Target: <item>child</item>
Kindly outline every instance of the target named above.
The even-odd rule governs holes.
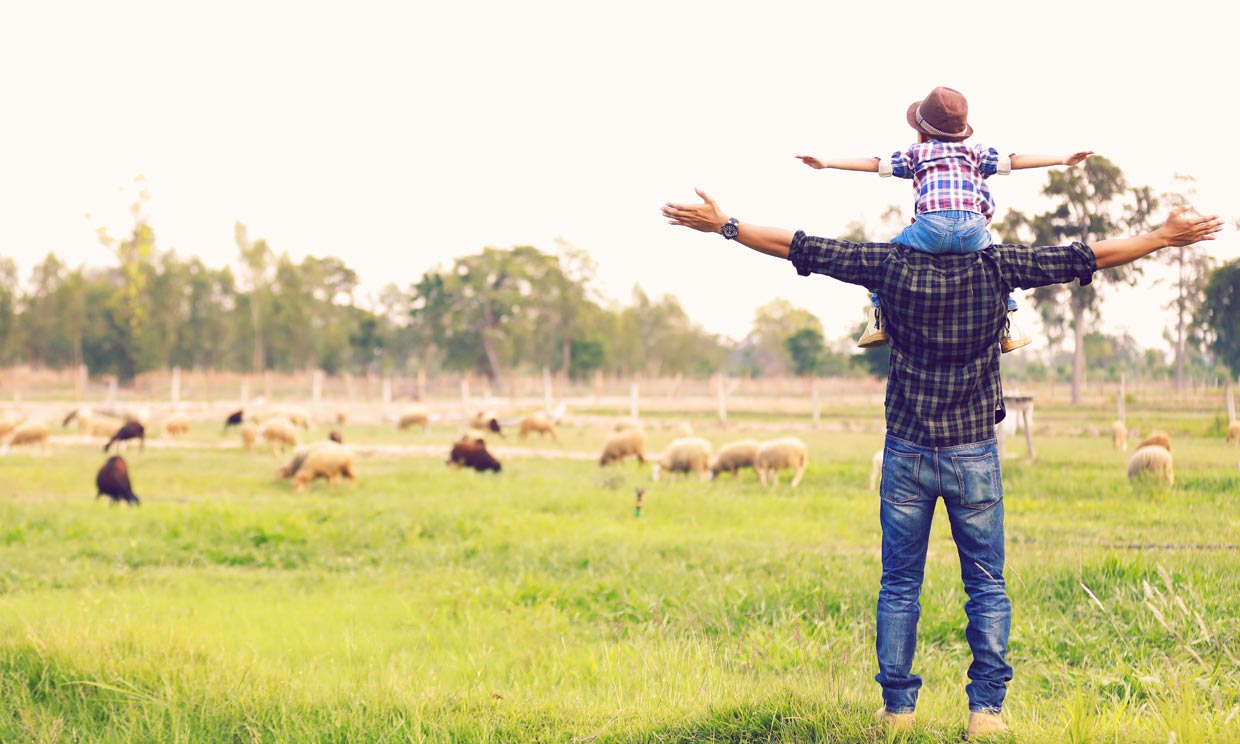
[[[993,174],[1007,175],[1011,170],[1058,165],[1074,166],[1088,157],[1093,151],[1078,152],[1064,158],[1035,155],[1000,156],[995,148],[962,144],[974,131],[967,121],[968,107],[965,97],[954,89],[940,86],[908,108],[907,121],[920,135],[917,143],[887,159],[860,158],[826,161],[800,154],[797,158],[814,169],[830,168],[870,172],[911,179],[917,196],[914,221],[891,241],[927,253],[971,253],[984,249],[993,242],[987,227],[996,207],[984,180]],[[868,348],[887,343],[880,316],[880,302],[876,293],[872,293],[871,319],[857,346]],[[1007,300],[1007,319],[1000,340],[1003,353],[1031,343],[1011,322],[1017,303],[1009,296]]]

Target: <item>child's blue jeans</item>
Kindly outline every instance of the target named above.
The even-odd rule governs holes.
[[[980,251],[992,244],[992,238],[987,227],[985,216],[976,212],[953,210],[922,213],[890,242],[908,246],[920,252],[935,254],[965,254]],[[1007,311],[1015,311],[1018,307],[1010,295],[1007,299]],[[870,293],[874,307],[881,306],[877,293]]]

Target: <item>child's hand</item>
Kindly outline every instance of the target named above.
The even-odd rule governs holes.
[[[1067,166],[1074,166],[1085,160],[1089,156],[1093,154],[1093,151],[1082,151],[1073,154],[1065,158],[1063,164]]]
[[[812,156],[801,155],[797,155],[796,158],[801,160],[805,164],[816,169],[824,169],[828,167],[826,163]]]

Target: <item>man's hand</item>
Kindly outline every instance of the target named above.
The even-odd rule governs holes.
[[[1068,166],[1074,166],[1084,161],[1089,156],[1093,154],[1093,151],[1081,151],[1068,156],[1063,161],[1063,165]]]
[[[687,205],[667,203],[663,206],[662,211],[663,216],[669,218],[669,224],[688,227],[692,229],[704,232],[719,232],[722,225],[729,220],[719,209],[715,201],[700,189],[694,189],[698,196],[703,200],[703,204],[693,204]]]
[[[825,169],[829,166],[824,162],[813,156],[801,155],[794,156],[805,164],[816,169]]]
[[[1155,231],[1155,235],[1165,246],[1184,246],[1206,240],[1214,240],[1216,235],[1223,227],[1223,220],[1216,215],[1204,216],[1188,216],[1189,206],[1181,206],[1173,209],[1162,226]]]

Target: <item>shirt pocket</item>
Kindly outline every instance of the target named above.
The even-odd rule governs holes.
[[[952,456],[951,461],[958,480],[960,489],[959,496],[961,505],[971,509],[982,510],[994,505],[1002,498],[1002,486],[996,454],[991,452],[978,456]]]
[[[920,454],[894,451],[888,446],[884,454],[880,487],[880,498],[890,503],[903,503],[916,500],[919,496],[919,477]]]

